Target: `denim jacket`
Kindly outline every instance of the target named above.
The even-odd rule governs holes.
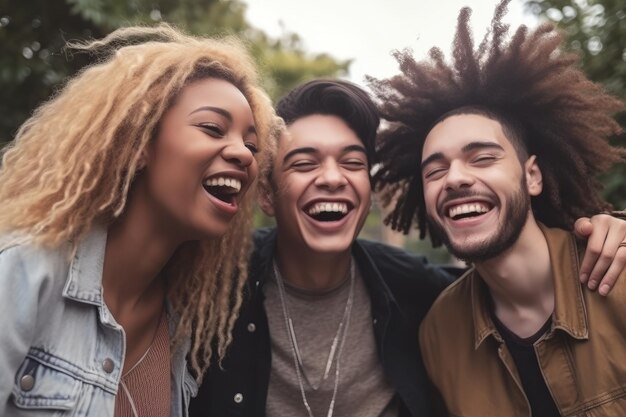
[[[28,245],[5,246],[0,253],[0,319],[2,326],[0,333],[0,416],[113,416],[115,400],[125,355],[125,334],[104,303],[101,280],[107,233],[104,228],[95,227],[79,244],[73,253],[68,244],[54,250]],[[190,397],[196,395],[197,385],[187,370],[185,357],[190,345],[187,340],[173,353],[171,365],[171,417],[186,416]],[[170,334],[175,330],[176,318],[168,313]]]

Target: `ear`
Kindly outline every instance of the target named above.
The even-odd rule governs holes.
[[[263,212],[268,216],[272,217],[275,215],[274,204],[274,195],[273,191],[264,187],[259,187],[258,202]]]
[[[535,155],[531,155],[527,160],[524,165],[524,169],[526,180],[527,187],[529,195],[533,196],[537,196],[541,194],[543,187],[542,173],[537,163]]]
[[[141,153],[137,162],[136,171],[139,172],[143,170],[146,167],[148,159],[148,155],[147,154],[148,152],[146,148],[144,148]]]

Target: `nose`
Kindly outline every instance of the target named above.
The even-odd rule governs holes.
[[[231,142],[223,149],[222,154],[223,158],[228,161],[241,167],[247,167],[251,165],[255,159],[254,155],[250,149],[246,146],[243,140],[239,139]]]
[[[316,179],[315,183],[317,186],[333,190],[343,187],[347,184],[347,180],[345,176],[337,162],[333,160],[323,162],[320,172]]]
[[[467,168],[462,162],[458,161],[453,161],[449,166],[445,181],[445,188],[448,190],[455,190],[460,189],[466,187],[471,187],[475,181],[469,170]]]

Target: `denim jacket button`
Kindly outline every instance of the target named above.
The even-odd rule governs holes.
[[[25,391],[29,391],[33,389],[35,382],[35,378],[31,375],[24,375],[20,380],[20,385],[21,389]]]
[[[236,393],[234,397],[234,402],[238,404],[242,402],[243,400],[243,395],[240,393]]]
[[[253,323],[249,323],[247,327],[247,330],[251,333],[255,332],[256,328],[255,324]]]
[[[112,359],[111,358],[107,358],[103,361],[102,365],[102,369],[107,373],[111,373],[114,369],[114,363]]]

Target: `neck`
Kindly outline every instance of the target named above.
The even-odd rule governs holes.
[[[181,243],[159,225],[157,220],[136,200],[130,199],[124,214],[109,227],[106,246],[103,273],[103,287],[105,300],[109,309],[113,312],[123,309],[132,308],[146,298],[158,297],[165,298],[165,282],[160,277],[160,273]]]
[[[277,249],[275,254],[277,265],[284,280],[294,286],[309,290],[318,291],[329,290],[338,286],[344,281],[348,274],[350,268],[351,254],[350,249],[340,253],[322,253],[307,251],[295,250],[279,238],[277,242]]]
[[[519,238],[514,245],[496,257],[483,262],[476,263],[476,268],[488,287],[494,303],[495,314],[507,327],[522,337],[530,336],[539,329],[552,314],[554,307],[554,287],[548,246],[544,235],[532,216],[530,216]]]

